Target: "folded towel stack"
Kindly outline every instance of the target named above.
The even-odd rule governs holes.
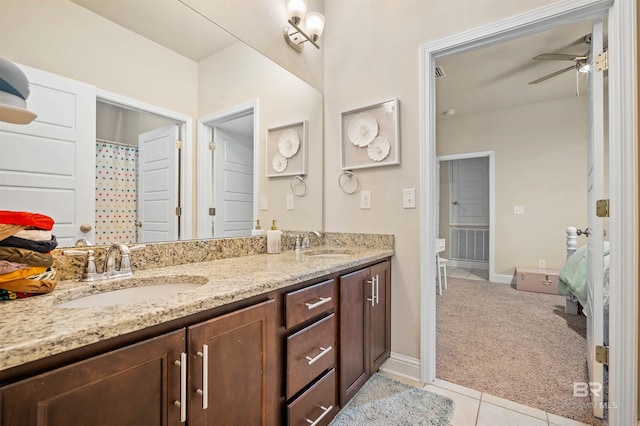
[[[53,257],[50,253],[58,244],[52,230],[54,223],[53,219],[45,215],[37,213],[0,210],[0,300],[13,300],[50,292],[57,285],[56,271],[52,269]]]

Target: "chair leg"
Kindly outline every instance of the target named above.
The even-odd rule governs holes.
[[[439,295],[442,295],[442,278],[441,274],[439,257],[437,255],[436,260],[438,276],[438,279]],[[445,279],[445,289],[446,287],[446,277]]]
[[[447,264],[445,263],[443,263],[443,267],[444,279],[444,288],[447,289]]]

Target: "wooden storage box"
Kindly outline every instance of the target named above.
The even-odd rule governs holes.
[[[516,270],[516,286],[517,290],[554,294],[558,294],[558,279],[559,271],[556,270],[519,267]]]

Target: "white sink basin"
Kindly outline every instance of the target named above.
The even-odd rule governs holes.
[[[57,307],[66,308],[81,308],[100,307],[120,305],[131,305],[142,302],[155,299],[161,299],[198,288],[205,283],[198,279],[190,280],[181,280],[178,282],[173,282],[176,280],[164,280],[158,279],[159,284],[141,285],[113,290],[105,291],[95,294],[75,298],[57,304]],[[204,278],[202,277],[193,277],[196,278]]]
[[[322,248],[320,249],[311,249],[303,252],[303,254],[307,256],[329,258],[334,258],[347,257],[352,255],[355,253],[354,250],[349,249],[335,248]]]

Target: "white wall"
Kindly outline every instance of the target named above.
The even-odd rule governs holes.
[[[258,148],[256,153],[258,160],[258,195],[268,196],[268,211],[258,210],[258,216],[264,229],[271,225],[271,219],[277,219],[279,229],[293,230],[322,229],[322,94],[298,78],[243,43],[238,42],[199,63],[199,116],[207,116],[238,105],[258,100]],[[303,197],[294,197],[295,210],[286,210],[286,195],[292,193],[290,183],[291,177],[265,177],[267,129],[295,123],[307,120],[307,153],[308,173],[305,179],[309,193]]]
[[[396,254],[392,263],[392,352],[419,359],[419,263],[425,260],[419,258],[419,211],[402,209],[402,188],[420,188],[419,151],[419,46],[428,42],[539,7],[553,3],[549,0],[486,0],[473,2],[466,0],[439,0],[431,1],[409,0],[385,1],[381,0],[359,1],[325,0],[326,25],[324,39],[325,151],[325,230],[331,231],[394,233]],[[372,210],[359,210],[359,195],[344,195],[335,182],[340,172],[340,112],[393,98],[400,99],[401,165],[357,171],[364,190],[372,190]]]
[[[437,155],[495,150],[495,270],[496,274],[513,275],[516,266],[537,267],[539,259],[545,259],[547,268],[560,269],[566,259],[565,242],[565,230],[567,226],[583,227],[586,223],[586,175],[588,124],[587,95],[543,103],[467,116],[442,118],[437,124]],[[513,205],[522,205],[525,209],[525,215],[513,215]],[[441,217],[441,224],[448,219]]]

